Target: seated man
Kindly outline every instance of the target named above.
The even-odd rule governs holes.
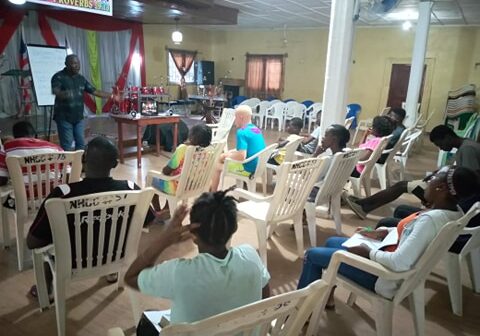
[[[456,165],[460,167],[465,167],[478,172],[480,169],[480,144],[472,140],[466,138],[462,138],[456,135],[452,129],[444,125],[439,125],[432,129],[429,140],[442,150],[449,151],[456,147],[457,151],[455,157]],[[421,180],[415,181],[401,181],[388,188],[377,193],[369,197],[362,199],[357,199],[350,195],[346,199],[348,205],[357,216],[364,219],[368,213],[399,198],[404,192],[412,193],[422,200],[425,187],[425,182]]]
[[[321,118],[321,111],[317,113],[316,122],[317,127],[313,130],[311,134],[303,140],[298,149],[298,151],[303,153],[310,154],[314,154],[315,151],[318,147],[318,142],[321,135],[321,130],[320,126]]]
[[[269,296],[269,282],[270,276],[255,249],[247,244],[228,248],[227,244],[237,229],[237,210],[234,198],[225,194],[231,189],[224,191],[204,193],[194,202],[190,212],[190,225],[181,225],[188,212],[186,205],[179,206],[166,230],[157,234],[151,243],[136,259],[125,274],[125,283],[145,294],[172,300],[171,323],[193,322],[248,304]],[[198,248],[199,254],[191,259],[177,258],[157,263],[157,259],[170,245],[183,240],[190,235]]]
[[[9,176],[6,161],[6,157],[16,155],[22,156],[25,155],[30,155],[43,154],[63,151],[63,149],[59,146],[50,142],[36,138],[36,133],[34,128],[30,122],[26,121],[21,121],[14,124],[12,130],[14,139],[9,140],[4,142],[3,150],[0,150],[0,185],[5,185],[8,181]]]
[[[274,165],[279,165],[283,163],[285,155],[285,151],[284,147],[290,142],[292,142],[298,139],[303,138],[299,135],[303,125],[303,120],[299,118],[293,118],[287,122],[286,131],[289,135],[286,139],[280,138],[279,137],[277,150],[273,153],[271,157],[267,162]]]
[[[33,249],[43,247],[52,243],[52,234],[49,221],[45,207],[45,201],[52,198],[70,198],[84,195],[111,191],[130,190],[137,190],[141,189],[135,183],[124,180],[116,180],[110,177],[110,171],[118,165],[118,151],[115,145],[106,138],[100,136],[91,140],[88,144],[82,161],[84,166],[85,174],[85,178],[81,181],[59,186],[54,189],[42,204],[35,219],[30,228],[27,237],[27,245],[29,249]],[[151,207],[145,220],[145,224],[148,224],[155,219],[155,215]],[[46,283],[51,283],[51,275],[47,266],[46,268],[48,272],[45,273],[50,277]],[[32,296],[36,296],[36,287],[34,286],[31,291]],[[116,275],[111,277],[109,281],[116,281]]]
[[[261,151],[266,147],[264,138],[260,129],[251,122],[252,114],[251,106],[241,105],[236,108],[234,125],[237,127],[236,140],[236,148],[220,156],[220,161],[213,176],[211,190],[215,192],[218,188],[223,167],[224,162],[226,158],[230,158],[239,161],[245,160]],[[245,164],[230,163],[228,167],[229,171],[238,174],[249,176],[255,171],[257,164],[257,158]]]
[[[398,141],[401,135],[406,128],[403,124],[403,120],[404,120],[406,115],[406,111],[402,108],[393,108],[385,115],[392,121],[394,129],[392,133],[392,136],[389,141],[385,149],[390,149],[394,147]],[[389,154],[382,154],[376,163],[385,163],[385,162]]]

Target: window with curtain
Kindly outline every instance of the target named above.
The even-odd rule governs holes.
[[[246,67],[246,74],[245,78],[246,84],[246,92],[247,96],[265,99],[271,96],[273,96],[280,99],[283,88],[284,60],[285,55],[255,55],[247,54]]]
[[[182,76],[185,80],[185,83],[194,83],[195,79],[194,68],[196,53],[198,52],[194,51],[168,49],[168,71],[169,83],[176,84],[181,84]]]

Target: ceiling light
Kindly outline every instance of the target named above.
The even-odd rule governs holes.
[[[16,5],[22,5],[26,3],[26,0],[9,0],[10,2]]]
[[[389,20],[396,20],[400,21],[407,20],[418,20],[418,11],[410,10],[412,9],[408,9],[406,10],[398,11],[394,11],[390,12],[385,15],[385,18]]]
[[[178,29],[178,24],[179,18],[177,17],[175,18],[176,26],[175,30],[176,31],[172,32],[172,37],[171,35],[172,40],[176,45],[180,44],[183,40],[183,35]]]
[[[412,23],[409,21],[405,21],[402,25],[402,29],[406,31],[410,30],[412,26]]]

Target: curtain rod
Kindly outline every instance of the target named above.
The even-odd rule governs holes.
[[[247,52],[245,55],[246,57],[251,56],[258,56],[262,57],[267,56],[279,56],[288,57],[288,53],[280,54],[252,54]]]
[[[182,49],[170,48],[167,44],[165,47],[165,50],[170,51],[170,50],[180,52],[187,52],[192,53],[203,54],[202,52],[195,50],[190,50]]]

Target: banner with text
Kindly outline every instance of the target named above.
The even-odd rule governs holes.
[[[28,2],[64,8],[68,9],[88,12],[96,14],[112,16],[113,12],[113,0],[27,0]]]

